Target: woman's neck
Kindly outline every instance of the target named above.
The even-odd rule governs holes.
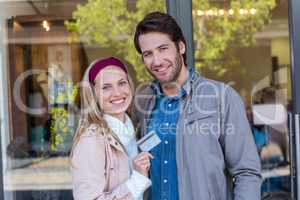
[[[118,119],[124,123],[125,123],[125,118],[126,120],[125,116],[125,113],[120,113],[116,114],[106,114]]]

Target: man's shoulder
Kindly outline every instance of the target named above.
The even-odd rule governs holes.
[[[140,84],[139,85],[136,89],[135,94],[136,95],[149,95],[154,94],[154,89],[155,85],[153,81],[148,81],[144,82]]]
[[[216,95],[216,93],[218,97],[223,97],[224,99],[228,99],[232,98],[235,99],[239,99],[241,98],[237,91],[231,86],[230,85],[223,82],[207,78],[203,77],[204,76],[200,76],[195,79],[193,88],[196,93],[197,94],[201,93],[202,94],[211,94]]]
[[[199,76],[195,78],[194,84],[196,85],[203,84],[203,85],[207,84],[214,85],[219,87],[220,86],[226,85],[225,83],[220,81],[207,78],[203,76]]]
[[[149,100],[151,100],[154,94],[153,83],[153,82],[148,81],[150,82],[146,82],[142,83],[136,88],[134,96],[132,110],[131,115],[132,113],[131,118],[134,124],[138,124],[136,123],[148,112],[148,108],[147,103],[148,105]]]
[[[199,89],[201,90],[203,89],[208,90],[212,90],[216,92],[218,92],[223,91],[221,90],[228,88],[232,88],[229,85],[223,82],[211,79],[201,76],[200,76],[196,78],[193,83],[193,88]]]

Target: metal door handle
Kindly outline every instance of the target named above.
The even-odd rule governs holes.
[[[293,139],[294,141],[293,126],[293,116],[291,112],[288,112],[288,124],[289,142],[289,155],[290,171],[290,175],[291,193],[291,199],[294,199],[295,195],[294,180],[296,174],[295,169],[294,152],[294,146]]]

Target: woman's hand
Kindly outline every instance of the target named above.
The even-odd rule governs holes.
[[[139,153],[133,160],[133,168],[137,171],[145,176],[148,176],[148,172],[150,168],[150,157],[152,160],[153,156],[150,153],[146,152],[141,152],[143,153]]]

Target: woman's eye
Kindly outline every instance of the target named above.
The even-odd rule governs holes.
[[[111,87],[109,86],[104,86],[103,85],[102,90],[107,90]]]

